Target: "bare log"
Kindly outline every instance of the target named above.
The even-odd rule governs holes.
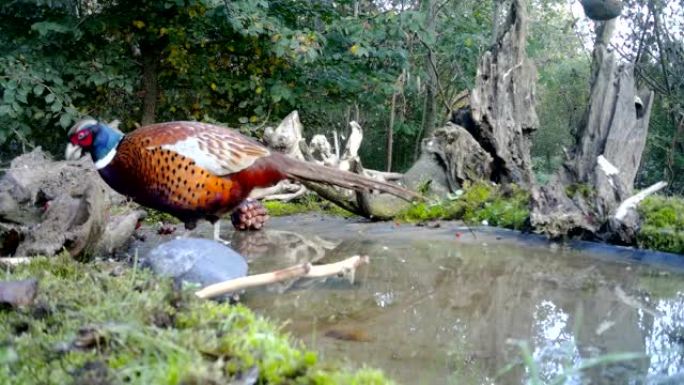
[[[0,259],[0,266],[7,267],[19,266],[20,265],[29,263],[34,259],[30,257],[3,257],[1,258]]]
[[[349,275],[353,280],[354,272],[358,267],[369,263],[369,257],[357,255],[336,263],[320,265],[314,265],[306,263],[279,270],[272,272],[248,276],[235,279],[211,285],[199,290],[194,294],[200,298],[211,298],[223,295],[229,293],[233,293],[247,288],[261,286],[297,278],[319,278],[336,275]]]

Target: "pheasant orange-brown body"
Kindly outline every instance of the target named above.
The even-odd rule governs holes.
[[[254,188],[271,186],[286,178],[321,182],[359,190],[380,190],[408,199],[415,198],[415,194],[398,186],[374,180],[355,174],[296,160],[271,151],[259,143],[233,130],[206,123],[181,121],[156,124],[145,126],[125,135],[105,124],[92,120],[83,120],[70,129],[70,143],[67,149],[67,157],[73,156],[75,147],[79,157],[81,148],[90,152],[101,176],[111,187],[142,205],[160,210],[175,216],[185,223],[186,228],[194,228],[198,220],[206,219],[213,223],[240,204]]]
[[[122,139],[116,150],[116,155],[107,166],[99,170],[104,180],[117,191],[131,198],[142,205],[154,208],[172,214],[185,223],[188,228],[193,228],[197,220],[203,218],[213,222],[225,213],[229,212],[247,197],[253,188],[270,186],[285,178],[284,174],[270,163],[270,152],[257,143],[243,136],[226,137],[226,132],[218,132],[224,136],[210,135],[215,126],[193,122],[173,122],[151,125],[137,130]],[[218,175],[199,165],[192,157],[180,154],[172,149],[174,145],[198,134],[207,135],[205,145],[198,144],[197,149],[201,151],[221,151],[222,144],[239,145],[245,150],[238,152],[221,154],[228,157],[254,157],[253,163],[247,168],[223,175]],[[235,159],[237,164],[243,159]]]

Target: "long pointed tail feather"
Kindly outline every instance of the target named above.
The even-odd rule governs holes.
[[[373,179],[357,174],[316,164],[309,162],[305,162],[282,155],[278,154],[278,161],[281,163],[283,172],[289,177],[296,180],[302,180],[330,184],[345,188],[363,191],[376,190],[393,195],[405,200],[410,201],[422,198],[419,194],[397,185]]]

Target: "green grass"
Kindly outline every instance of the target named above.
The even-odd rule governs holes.
[[[283,333],[273,324],[240,305],[235,306],[197,299],[189,290],[174,289],[171,280],[156,277],[144,270],[138,270],[107,262],[77,263],[66,255],[51,259],[37,258],[31,263],[2,274],[2,279],[39,278],[39,295],[34,305],[28,308],[12,310],[0,309],[0,377],[12,384],[102,383],[111,384],[227,384],[242,372],[258,367],[259,384],[380,384],[391,383],[380,372],[368,369],[352,372],[319,363],[315,353],[306,349]]]

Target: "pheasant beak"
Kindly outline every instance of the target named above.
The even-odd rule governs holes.
[[[77,160],[81,158],[82,154],[82,147],[71,143],[67,143],[67,146],[65,152],[65,156],[66,160]]]

